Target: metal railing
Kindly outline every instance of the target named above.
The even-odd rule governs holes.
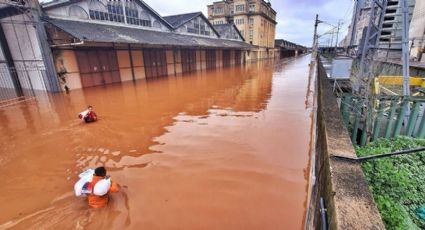
[[[22,66],[17,68],[9,68],[4,64],[0,64],[0,107],[2,107],[20,102],[26,100],[35,98],[36,90],[45,90],[44,78],[46,71],[44,67],[35,66],[33,67]]]
[[[341,104],[340,108],[343,120],[351,134],[352,143],[357,144],[364,145],[379,138],[393,138],[400,135],[418,138],[425,138],[425,97],[384,96],[377,97],[374,103],[376,105],[374,110],[367,112],[364,98],[351,95],[343,95],[341,98]],[[366,123],[373,124],[371,131],[367,132]],[[412,108],[409,115],[407,114],[409,110],[408,108]]]

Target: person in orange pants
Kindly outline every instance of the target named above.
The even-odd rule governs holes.
[[[108,192],[105,195],[101,196],[96,195],[92,193],[88,194],[88,205],[93,208],[102,208],[106,206],[108,204],[109,200],[109,194],[114,192],[118,192],[119,191],[119,187],[117,183],[111,180],[111,185]],[[96,184],[96,183],[103,179],[107,178],[106,171],[107,170],[103,167],[99,167],[95,169],[95,172],[92,181],[91,181],[89,186],[93,189]]]

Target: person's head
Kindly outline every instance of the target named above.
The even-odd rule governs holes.
[[[96,176],[105,177],[106,175],[106,171],[105,167],[97,167],[95,170],[95,174]]]
[[[90,104],[88,107],[89,112],[90,111],[94,110],[93,109],[93,108]]]

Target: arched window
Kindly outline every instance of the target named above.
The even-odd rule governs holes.
[[[89,10],[90,18],[96,20],[109,20],[109,19],[106,6],[101,2],[98,0],[91,0],[89,4]]]
[[[88,13],[81,7],[76,5],[73,5],[69,7],[69,10],[68,15],[71,17],[73,17],[81,19],[89,19]]]
[[[116,1],[108,0],[107,7],[109,19],[110,21],[123,23],[125,22],[124,17],[124,12],[122,3],[120,0]]]
[[[161,29],[160,28],[162,27],[161,23],[159,23],[156,19],[153,23],[153,27]]]
[[[151,20],[149,14],[143,11],[141,11],[140,14],[140,25],[148,27],[152,27],[152,26]]]

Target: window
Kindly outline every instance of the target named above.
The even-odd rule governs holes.
[[[245,22],[244,23],[244,18],[238,18],[240,19],[235,19],[235,24],[240,25],[244,24]]]
[[[70,6],[69,11],[69,16],[81,19],[88,19],[89,17],[89,16],[85,10],[79,6],[77,5],[72,5],[74,6]]]
[[[253,40],[253,31],[251,28],[249,31],[249,39],[252,40]]]
[[[218,7],[214,9],[214,13],[217,14],[223,14],[224,12],[224,8],[222,7]]]
[[[99,20],[108,20],[108,15],[106,7],[99,1],[91,1],[89,5],[89,13],[90,19]]]
[[[241,4],[243,5],[236,5],[235,8],[235,12],[244,12],[245,10],[245,5]]]
[[[249,25],[254,25],[254,18],[249,18]]]
[[[249,7],[249,11],[251,12],[255,12],[255,4],[250,4]]]
[[[124,14],[123,7],[121,3],[122,2],[115,2],[110,1],[107,6],[108,10],[108,19],[105,20],[107,20],[117,22],[124,23]]]

